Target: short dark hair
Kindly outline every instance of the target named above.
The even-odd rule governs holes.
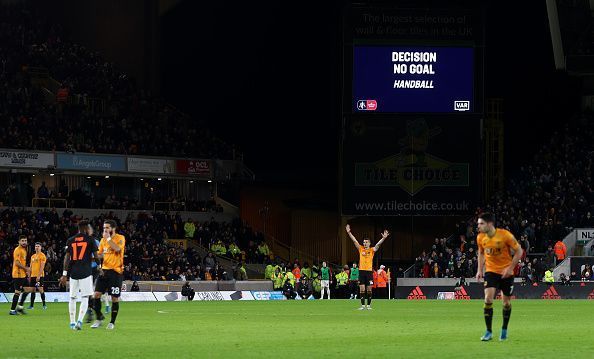
[[[492,213],[484,212],[485,213],[481,213],[478,218],[483,220],[486,222],[495,222],[495,217]]]
[[[19,241],[23,239],[27,239],[27,236],[25,235],[20,235],[19,237]]]
[[[36,241],[35,246],[39,245],[42,246],[41,242],[37,242]]]
[[[109,224],[111,228],[116,229],[117,225],[115,221],[113,220],[105,220],[104,224]]]
[[[87,229],[87,228],[89,225],[89,221],[87,220],[82,220],[78,222],[78,227],[80,231]]]

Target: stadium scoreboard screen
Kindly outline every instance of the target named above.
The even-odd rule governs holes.
[[[424,47],[378,46],[353,46],[352,111],[358,113],[380,112],[385,113],[472,113],[474,108],[474,49],[470,47]]]

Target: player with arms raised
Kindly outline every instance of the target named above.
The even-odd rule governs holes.
[[[511,314],[511,298],[513,290],[514,276],[514,270],[522,255],[522,250],[519,244],[515,238],[509,231],[500,228],[496,228],[494,224],[495,220],[493,215],[489,213],[484,213],[479,216],[477,223],[479,233],[477,237],[478,251],[478,268],[476,277],[479,281],[484,278],[485,295],[484,306],[484,315],[486,326],[486,332],[481,338],[482,341],[488,341],[492,339],[493,302],[498,289],[502,290],[503,312],[503,324],[500,339],[502,341],[507,339],[507,329]],[[486,271],[483,269],[486,265]]]
[[[361,302],[361,306],[358,310],[371,310],[372,291],[373,279],[373,269],[372,267],[374,254],[378,251],[381,245],[389,235],[389,231],[385,229],[382,233],[382,237],[374,247],[371,247],[371,243],[370,239],[366,238],[363,241],[363,246],[361,246],[351,231],[350,225],[346,224],[346,231],[353,242],[353,243],[359,252],[360,257],[359,262],[359,290]],[[365,303],[365,299],[367,299],[367,303]]]
[[[64,259],[64,267],[62,276],[60,280],[61,285],[66,285],[67,275],[70,274],[70,299],[69,304],[70,326],[73,330],[82,330],[82,322],[87,310],[89,297],[93,294],[92,260],[99,261],[99,253],[94,239],[88,234],[91,232],[89,221],[83,220],[78,223],[78,233],[68,239],[66,246],[66,251]],[[80,292],[81,300],[78,318],[75,322],[76,310],[76,298]]]

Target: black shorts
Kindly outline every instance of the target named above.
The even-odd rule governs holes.
[[[98,277],[96,284],[95,291],[102,293],[107,293],[114,297],[120,297],[123,280],[123,275],[118,273],[113,270],[103,270],[104,274]]]
[[[373,284],[373,271],[359,270],[359,285],[372,286]]]
[[[13,283],[13,286],[15,291],[18,291],[23,292],[24,288],[26,287],[30,287],[29,280],[28,278],[14,278],[12,279]]]
[[[92,269],[93,284],[94,282],[95,286],[97,282],[96,282],[99,276],[99,269],[96,267]]]
[[[502,278],[502,275],[496,273],[490,272],[486,272],[484,276],[484,288],[493,288],[500,289],[503,295],[507,296],[511,296],[513,292],[514,277],[512,276],[508,278]]]
[[[30,280],[28,287],[34,287],[37,289],[41,288],[42,290],[44,286],[44,277],[40,277],[40,279],[38,283],[36,277],[31,277]],[[36,284],[39,283],[39,285]]]

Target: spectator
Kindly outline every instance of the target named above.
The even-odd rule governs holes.
[[[134,292],[138,292],[140,289],[138,284],[136,280],[134,281],[133,282],[133,283],[131,287],[131,291]]]
[[[208,271],[210,271],[210,269],[214,268],[216,263],[216,259],[214,257],[212,252],[209,252],[207,256],[207,257],[204,258],[204,262],[203,262],[205,270]]]
[[[239,248],[234,240],[230,243],[228,250],[228,252],[232,259],[236,260],[238,259],[241,252],[240,248]]]
[[[248,278],[246,270],[244,266],[243,262],[239,262],[241,263],[238,263],[235,274],[235,279],[239,281],[244,281],[248,280]]]
[[[523,279],[525,284],[531,284],[536,281],[535,280],[534,275],[534,270],[532,267],[532,263],[528,262],[527,264],[524,264],[520,272],[520,275]]]
[[[265,258],[269,257],[270,253],[269,247],[267,245],[263,240],[258,246],[257,250],[258,254],[258,259],[260,263],[263,263],[264,259]]]
[[[190,239],[194,238],[194,235],[196,227],[191,218],[190,217],[184,225],[184,228],[185,238],[190,238]]]
[[[352,266],[350,270],[349,287],[350,295],[350,299],[355,299],[358,294],[359,290],[359,271],[356,261]]]
[[[380,298],[384,299],[388,297],[387,293],[388,277],[388,276],[385,270],[385,266],[384,265],[380,265],[380,269],[378,269],[377,274],[377,297]]]
[[[38,189],[37,192],[37,196],[38,198],[42,198],[44,199],[49,198],[49,191],[46,185],[45,181],[43,181],[41,185]]]
[[[563,240],[558,240],[555,244],[554,249],[556,260],[556,264],[560,263],[565,259],[567,250],[566,245],[561,241]]]
[[[545,272],[544,281],[546,283],[550,284],[554,283],[553,269],[549,269]]]
[[[297,284],[300,280],[301,276],[301,271],[299,267],[298,263],[294,263],[293,269],[292,272],[293,278],[296,280]]]
[[[280,267],[278,267],[277,269],[276,267],[273,277],[273,287],[275,291],[279,291],[283,289],[284,281],[284,275],[281,271]]]
[[[589,281],[591,280],[593,275],[592,268],[590,264],[586,264],[582,272],[581,276],[582,281]]]
[[[309,262],[305,261],[302,269],[300,275],[301,279],[306,278],[312,279],[313,278],[312,274],[312,270],[309,266]]]
[[[301,298],[301,299],[306,300],[311,298],[313,294],[312,280],[308,277],[304,277],[301,282],[299,286],[298,293]]]
[[[186,297],[188,301],[192,301],[194,298],[195,294],[195,290],[191,287],[190,282],[184,282],[186,283],[182,286],[182,290],[181,292],[182,296]]]
[[[347,297],[348,289],[349,273],[349,269],[348,265],[344,265],[342,271],[337,274],[336,273],[337,291],[337,298],[339,299],[343,299]]]
[[[560,276],[560,281],[562,285],[569,286],[571,285],[571,283],[569,279],[565,274],[566,273],[561,273]]]

